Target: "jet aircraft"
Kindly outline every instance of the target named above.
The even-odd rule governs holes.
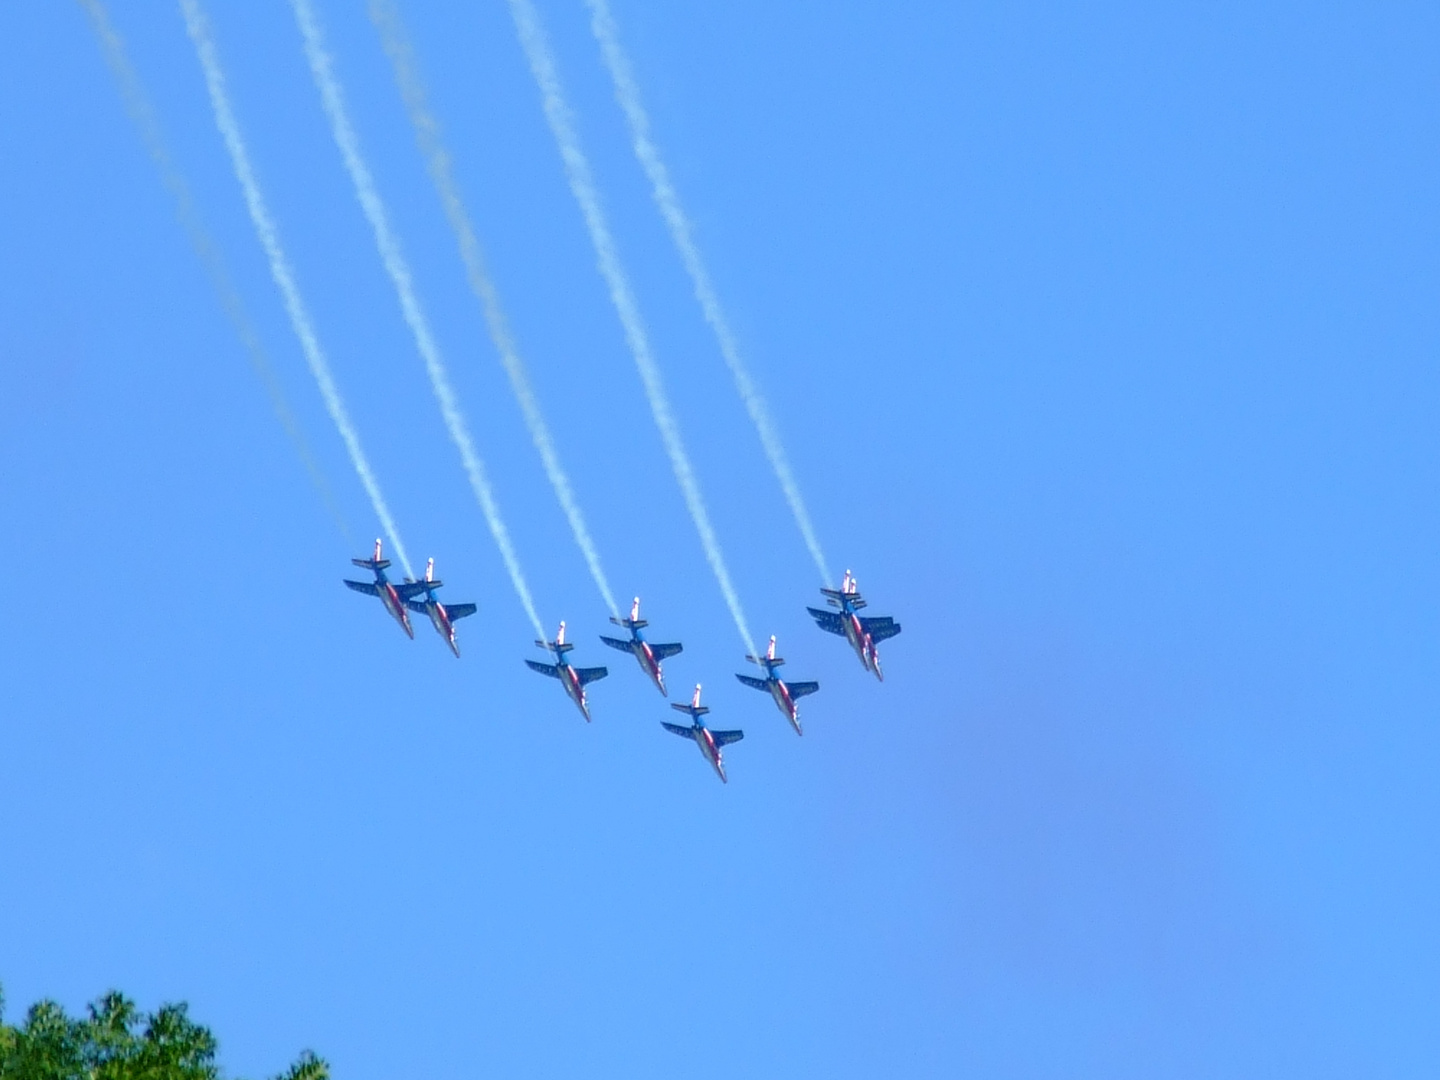
[[[358,582],[346,579],[343,584],[355,591],[380,598],[386,610],[398,621],[409,637],[413,639],[414,635],[405,602],[425,589],[424,584],[411,581],[398,585],[389,582],[384,571],[391,565],[389,560],[382,558],[382,541],[376,539],[373,559],[351,559],[355,565],[372,571],[375,576],[374,582]]]
[[[804,735],[798,716],[798,699],[819,690],[819,682],[786,682],[779,677],[777,670],[786,661],[776,656],[776,637],[772,635],[765,657],[746,656],[747,660],[760,666],[765,673],[764,679],[737,673],[737,679],[745,685],[770,694],[781,712],[785,714],[798,735]]]
[[[881,642],[900,633],[903,628],[890,617],[861,617],[856,613],[867,605],[859,593],[857,580],[847,569],[840,590],[822,589],[829,605],[838,608],[838,612],[806,608],[821,629],[833,634],[844,636],[855,650],[867,671],[873,671],[877,678],[883,681],[877,646]]]
[[[646,641],[641,631],[649,622],[639,617],[640,599],[635,597],[628,620],[611,617],[611,622],[630,631],[630,641],[601,636],[602,642],[617,650],[633,653],[642,669],[652,680],[662,695],[667,694],[661,667],[662,661],[682,651],[683,647],[680,643],[650,643]]]
[[[534,644],[551,652],[557,662],[553,665],[526,659],[525,663],[533,670],[561,681],[566,693],[581,711],[587,722],[591,721],[585,690],[586,684],[605,677],[608,673],[607,667],[575,668],[565,660],[565,654],[573,649],[574,645],[565,642],[565,623],[561,621],[555,642],[538,641]]]
[[[410,610],[429,617],[437,631],[445,640],[456,657],[460,656],[454,623],[460,619],[476,613],[477,607],[474,603],[452,604],[441,603],[434,591],[443,586],[443,582],[434,578],[434,558],[429,558],[424,580],[415,584],[423,585],[423,599],[408,599],[406,603]]]
[[[693,740],[722,781],[728,783],[722,759],[722,747],[741,740],[745,735],[742,730],[718,731],[709,730],[700,718],[710,709],[700,705],[701,686],[697,683],[690,705],[672,703],[671,708],[689,714],[693,722],[689,727],[662,721],[662,726],[671,733]]]

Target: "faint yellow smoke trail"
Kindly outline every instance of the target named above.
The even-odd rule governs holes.
[[[204,73],[217,126],[227,148],[251,218],[296,335],[332,419],[342,437],[354,467],[370,499],[383,530],[408,577],[415,576],[395,524],[333,378],[279,238],[277,228],[265,202],[234,115],[208,21],[197,0],[180,0],[182,11]]]
[[[496,348],[544,468],[595,583],[612,615],[618,618],[621,614],[600,562],[599,555],[543,415],[495,287],[485,265],[484,258],[453,173],[450,156],[440,136],[440,127],[431,110],[413,51],[395,5],[388,0],[370,0],[370,13],[388,54],[420,148],[457,241],[471,290],[480,304],[492,342]]]
[[[587,158],[582,149],[557,74],[553,55],[531,0],[508,0],[523,49],[540,90],[545,114],[560,152],[571,189],[579,205],[604,278],[636,364],[655,421],[710,566],[738,630],[750,654],[757,653],[683,441],[658,368],[635,299],[603,211]]]
[[[335,78],[317,19],[308,0],[293,0],[292,4],[303,38],[307,57],[338,146],[364,212],[372,228],[382,261],[392,280],[405,318],[422,358],[447,429],[460,454],[467,475],[520,602],[540,639],[546,637],[484,466],[473,441],[438,348],[416,294],[411,273],[370,172],[360,153],[358,138],[349,119],[339,83]]]
[[[650,125],[631,66],[619,42],[618,32],[606,0],[586,0],[592,14],[591,24],[614,85],[616,97],[627,119],[635,152],[651,184],[654,198],[692,282],[694,292],[737,387],[823,583],[829,584],[827,565],[819,541],[771,414],[742,358],[697,245],[668,170],[650,134]]]
[[[347,540],[351,534],[280,386],[263,345],[218,250],[197,209],[186,180],[170,154],[155,109],[128,57],[123,41],[100,0],[78,0],[85,9],[128,111],[164,184],[174,200],[176,214],[246,352],[250,364],[263,385],[275,413],[307,471],[326,508]]]

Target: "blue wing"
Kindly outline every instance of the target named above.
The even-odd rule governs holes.
[[[556,666],[542,663],[527,659],[524,661],[528,667],[535,671],[553,678],[559,678],[558,670]]]
[[[402,601],[407,601],[413,597],[425,591],[427,584],[431,587],[439,586],[440,582],[407,582],[393,585]]]
[[[657,661],[662,661],[679,653],[683,650],[683,645],[679,643],[672,643],[658,644],[652,643],[651,646],[652,651]]]
[[[794,683],[785,683],[792,699],[795,700],[816,692],[819,688],[819,682],[796,682]]]
[[[462,603],[460,604],[448,604],[444,605],[447,613],[452,622],[472,615],[477,611],[477,605],[473,603]]]
[[[739,741],[744,738],[744,732],[741,730],[734,730],[724,731],[712,730],[711,733],[718,749],[728,745]]]
[[[406,600],[405,603],[408,608],[418,614],[427,615],[429,610],[424,602],[412,600]]]
[[[741,674],[736,674],[737,679],[747,686],[759,690],[768,692],[769,686],[766,680]]]
[[[806,609],[815,620],[820,628],[827,632],[841,636],[845,634],[841,618],[838,613],[810,608]]]
[[[662,726],[668,731],[679,736],[694,740],[693,728],[661,721]]]
[[[374,583],[360,582],[344,579],[343,583],[348,587],[355,591],[372,596],[379,596],[379,589]]]
[[[627,641],[604,636],[602,635],[599,640],[611,647],[628,653],[632,652],[631,643]]]
[[[608,675],[608,668],[601,666],[602,667],[580,668],[574,668],[575,673],[581,685],[583,686],[591,682],[604,678]]]
[[[877,644],[900,633],[902,628],[890,617],[880,617],[868,618],[862,617],[860,621],[866,632],[870,635],[873,642]]]

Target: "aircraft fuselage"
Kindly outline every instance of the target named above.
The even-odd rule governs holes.
[[[454,655],[458,658],[460,653],[456,639],[455,629],[443,604],[429,596],[425,603],[428,614],[436,630],[446,641]]]
[[[883,675],[880,668],[877,648],[855,612],[847,604],[841,614],[841,621],[846,637],[867,671],[873,671],[883,682]]]
[[[772,674],[769,680],[769,688],[771,695],[777,706],[790,722],[798,734],[803,734],[798,719],[798,707],[791,695],[789,689],[783,681]]]
[[[383,575],[379,575],[376,583],[380,598],[387,611],[398,621],[409,637],[413,639],[414,635],[408,612],[398,593],[394,587]]]
[[[703,756],[709,763],[723,782],[728,782],[724,769],[721,751],[708,728],[700,725],[694,734],[695,741]]]
[[[575,669],[563,661],[559,661],[556,665],[558,675],[567,694],[580,710],[588,723],[591,719],[584,688]]]

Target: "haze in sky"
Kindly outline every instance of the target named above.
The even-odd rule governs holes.
[[[773,5],[607,5],[737,353],[763,396],[833,574],[854,569],[874,613],[897,618],[881,684],[804,612],[821,601],[812,557],[662,215],[584,2],[536,0],[575,126],[752,637],[777,636],[787,675],[822,687],[803,701],[804,737],[734,673],[753,671],[687,511],[507,5],[398,5],[485,265],[614,595],[641,598],[655,640],[685,642],[665,671],[675,701],[702,683],[712,725],[746,731],[725,753],[728,785],[659,722],[675,717],[633,662],[599,643],[610,615],[517,403],[378,31],[363,6],[312,0],[345,105],[547,633],[564,617],[577,664],[609,664],[587,723],[523,658],[543,659],[435,398],[341,155],[288,5],[206,5],[238,126],[323,352],[415,566],[435,556],[447,600],[480,604],[459,626],[459,661],[423,626],[411,642],[374,602],[340,585],[383,529],[318,390],[246,208],[179,8],[114,5],[111,12],[169,154],[355,543],[346,544],[254,371],[80,4],[0,7],[0,146],[0,504],[14,597],[0,631],[0,975],[11,1016],[44,995],[75,1009],[115,986],[147,1008],[181,999],[220,1034],[230,1075],[256,1075],[312,1046],[343,1076],[1431,1077],[1437,1069],[1440,642],[1440,318],[1440,13],[1419,5]]]

